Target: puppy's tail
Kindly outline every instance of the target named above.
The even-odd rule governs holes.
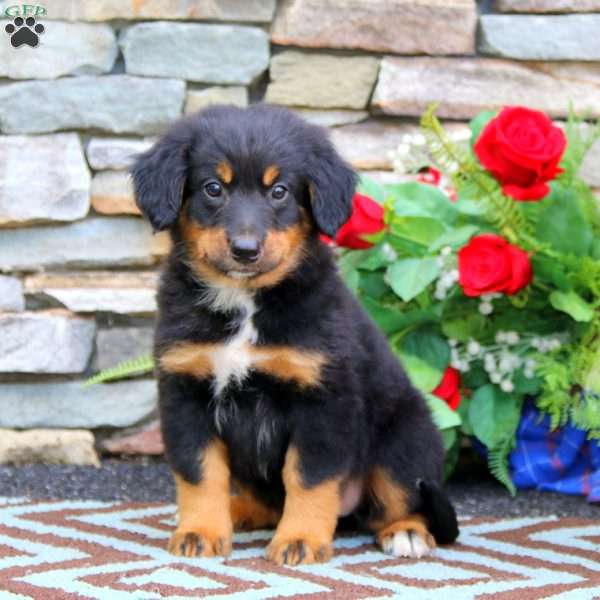
[[[454,542],[459,535],[459,531],[456,513],[447,495],[438,484],[431,482],[420,480],[417,484],[421,500],[421,504],[419,512],[425,517],[428,529],[435,539],[437,543],[442,545]]]

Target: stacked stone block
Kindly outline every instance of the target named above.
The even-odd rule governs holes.
[[[330,128],[332,141],[355,168],[385,180],[394,179],[390,154],[408,133],[417,132],[417,119],[430,102],[439,102],[439,114],[458,129],[479,110],[520,103],[544,110],[560,120],[566,117],[569,104],[591,117],[600,117],[600,0],[498,0],[479,4],[472,0],[143,0],[136,2],[55,0],[47,3],[46,30],[38,47],[13,48],[6,34],[0,40],[0,424],[0,460],[49,459],[97,464],[97,450],[118,453],[158,453],[161,448],[156,425],[156,388],[149,375],[83,389],[81,382],[95,371],[150,352],[158,270],[170,244],[164,234],[154,235],[135,207],[128,167],[175,119],[218,102],[242,106],[262,101],[285,105],[312,122]],[[600,146],[594,148],[582,171],[589,182],[599,188]]]

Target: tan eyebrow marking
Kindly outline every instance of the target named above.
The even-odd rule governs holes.
[[[262,180],[264,186],[269,187],[272,185],[280,173],[279,168],[275,165],[270,165],[265,169]]]
[[[234,174],[233,170],[230,164],[225,160],[221,160],[223,161],[219,162],[216,168],[216,172],[219,177],[225,184],[229,184],[233,180]]]

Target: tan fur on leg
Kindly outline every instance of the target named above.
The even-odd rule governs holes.
[[[177,491],[178,517],[178,525],[170,540],[168,549],[172,554],[189,557],[198,556],[226,556],[231,552],[232,523],[229,509],[230,497],[230,475],[227,451],[225,445],[220,441],[215,441],[203,450],[201,461],[201,481],[197,484],[192,484],[175,475]]]
[[[341,505],[340,498],[340,480],[336,479],[327,481],[309,488],[304,485],[299,468],[299,454],[296,448],[291,447],[288,451],[283,471],[283,479],[286,492],[286,496],[283,515],[267,551],[267,558],[279,564],[296,565],[317,562],[324,562],[330,559],[333,553],[332,542]]]

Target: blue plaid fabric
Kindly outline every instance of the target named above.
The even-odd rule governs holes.
[[[585,432],[569,425],[550,431],[550,417],[541,415],[532,403],[528,403],[524,409],[516,437],[516,447],[509,458],[513,475],[513,481],[517,488],[533,488],[544,491],[551,491],[574,495],[578,494],[585,495],[589,502],[600,502],[600,445],[597,440],[587,440]]]

